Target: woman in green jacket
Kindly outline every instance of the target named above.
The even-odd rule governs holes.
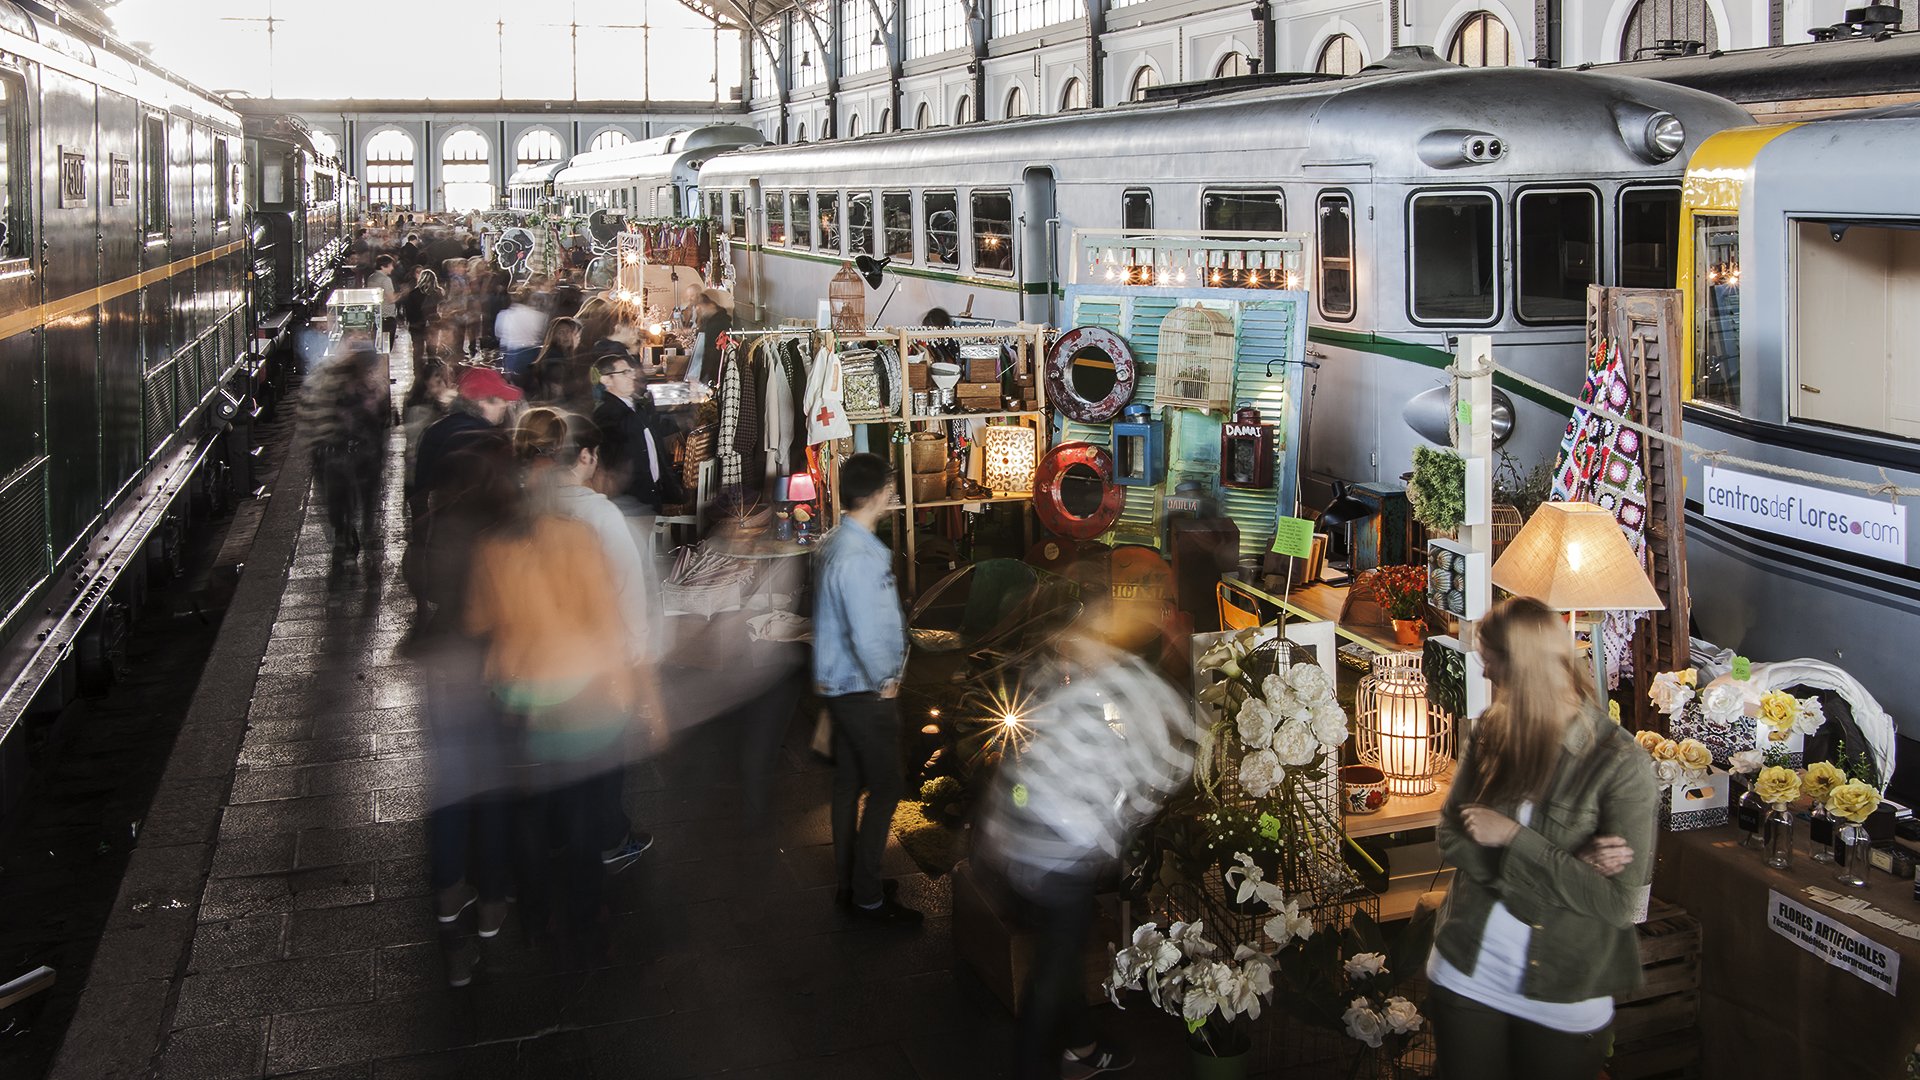
[[[1491,704],[1475,726],[1445,805],[1437,835],[1444,856],[1458,869],[1438,926],[1428,971],[1434,989],[1428,1005],[1436,1033],[1442,1077],[1481,1080],[1587,1080],[1598,1075],[1609,1051],[1614,996],[1634,989],[1641,977],[1634,924],[1647,901],[1652,873],[1657,791],[1649,759],[1596,705],[1559,615],[1532,599],[1514,598],[1497,607],[1479,630],[1479,651],[1493,688]]]

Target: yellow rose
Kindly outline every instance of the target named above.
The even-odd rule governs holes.
[[[1655,760],[1678,760],[1678,744],[1672,740],[1663,738],[1658,745],[1653,748],[1651,752]]]
[[[1800,795],[1800,780],[1798,774],[1791,769],[1780,766],[1770,766],[1760,772],[1754,783],[1754,791],[1763,800],[1772,804],[1790,803]]]
[[[1635,734],[1635,740],[1641,748],[1651,754],[1665,739],[1658,731],[1644,730]]]
[[[1803,792],[1817,801],[1826,799],[1835,788],[1845,783],[1847,778],[1843,772],[1830,762],[1822,761],[1808,765],[1802,779]]]
[[[1826,804],[1830,813],[1855,824],[1862,822],[1876,810],[1881,801],[1881,796],[1874,787],[1859,780],[1850,780],[1836,786],[1827,797]]]
[[[1760,717],[1772,731],[1782,736],[1791,731],[1798,716],[1798,703],[1792,696],[1782,691],[1770,691],[1762,697],[1760,705]]]
[[[1681,741],[1678,745],[1677,757],[1681,764],[1690,770],[1701,771],[1709,769],[1712,764],[1712,753],[1705,745],[1697,740],[1688,738]]]

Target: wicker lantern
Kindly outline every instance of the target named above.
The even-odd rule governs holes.
[[[982,480],[984,486],[998,495],[1032,492],[1037,462],[1035,429],[1027,425],[987,425],[978,434],[984,457]]]
[[[1160,322],[1155,404],[1225,412],[1232,406],[1236,342],[1232,318],[1224,312],[1194,305],[1177,307]]]
[[[829,283],[829,301],[831,329],[837,332],[858,333],[866,330],[866,319],[864,307],[866,286],[849,262],[845,262]]]
[[[1355,724],[1357,751],[1360,763],[1378,767],[1386,774],[1389,793],[1395,796],[1423,796],[1436,791],[1435,778],[1451,769],[1453,740],[1452,718],[1428,703],[1421,655],[1413,653],[1394,653],[1375,657],[1371,672],[1362,679],[1357,693]]]

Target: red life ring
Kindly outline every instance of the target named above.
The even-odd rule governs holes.
[[[1090,540],[1110,530],[1120,517],[1125,504],[1125,489],[1113,483],[1114,459],[1107,448],[1088,442],[1070,442],[1054,445],[1043,458],[1036,472],[1034,500],[1035,512],[1043,527],[1056,535],[1075,540]],[[1083,517],[1072,514],[1064,505],[1062,489],[1069,467],[1082,464],[1093,470],[1103,485],[1100,507],[1091,515]]]
[[[1048,352],[1046,364],[1047,387],[1050,403],[1068,418],[1085,423],[1098,423],[1110,421],[1133,397],[1137,386],[1138,370],[1133,354],[1123,339],[1111,330],[1096,326],[1080,326],[1072,329],[1059,337]],[[1103,355],[1114,367],[1115,381],[1111,391],[1099,401],[1091,401],[1079,395],[1072,385],[1071,370],[1075,357],[1090,352]]]

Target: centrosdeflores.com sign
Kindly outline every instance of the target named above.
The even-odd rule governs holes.
[[[1909,563],[1906,507],[1885,498],[1861,497],[1759,475],[1707,466],[1700,498],[1707,518],[1904,565]]]

